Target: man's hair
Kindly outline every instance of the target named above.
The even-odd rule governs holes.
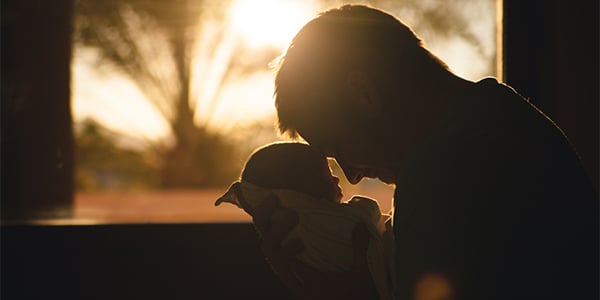
[[[323,173],[323,168],[327,167],[326,157],[308,145],[303,143],[287,142],[279,142],[266,145],[252,153],[245,165],[241,175],[241,180],[266,188],[275,189],[288,189],[311,194],[315,194],[305,189],[307,182],[314,182],[319,174]],[[321,195],[312,195],[315,196],[323,196]]]
[[[391,15],[377,9],[361,5],[345,5],[341,7],[325,11],[306,24],[293,39],[284,55],[279,62],[275,83],[275,104],[278,115],[278,125],[280,132],[294,138],[298,138],[298,128],[310,125],[328,118],[334,118],[343,113],[340,109],[343,105],[344,89],[347,73],[353,71],[362,71],[372,76],[376,75],[396,80],[403,80],[407,78],[447,70],[447,66],[424,48],[421,41],[410,28]]]

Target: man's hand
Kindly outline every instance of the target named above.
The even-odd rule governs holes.
[[[278,197],[272,195],[255,209],[253,219],[255,225],[262,234],[261,239],[261,248],[267,260],[276,274],[288,288],[292,290],[293,295],[298,299],[377,299],[378,295],[368,268],[367,257],[367,250],[369,243],[369,234],[364,224],[357,225],[353,232],[354,261],[350,271],[345,273],[328,273],[320,271],[300,261],[296,257],[303,249],[302,241],[298,239],[290,240],[283,244],[281,243],[298,222],[298,215],[294,211],[281,209]],[[277,220],[277,226],[272,226],[274,216]]]
[[[327,273],[319,271],[307,265],[297,261],[294,265],[294,271],[302,278],[307,279],[300,294],[296,294],[299,299],[378,299],[379,297],[368,267],[367,256],[367,250],[369,243],[369,234],[364,224],[359,224],[354,228],[353,235],[354,261],[350,271],[345,273]]]
[[[255,208],[253,216],[253,221],[259,232],[260,236],[260,244],[263,254],[273,270],[283,283],[287,287],[295,294],[299,293],[302,287],[300,282],[293,272],[292,265],[297,261],[296,256],[302,251],[303,247],[301,240],[295,239],[288,241],[284,244],[282,242],[289,233],[298,223],[298,216],[296,212],[282,208],[279,204],[279,200],[276,196],[271,194],[261,205]],[[276,226],[272,226],[274,217],[277,219]]]

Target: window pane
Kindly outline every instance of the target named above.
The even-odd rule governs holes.
[[[274,127],[275,111],[272,100],[274,75],[269,65],[285,48],[290,39],[316,12],[340,5],[342,1],[243,1],[188,1],[178,7],[169,1],[152,1],[91,0],[75,2],[74,54],[72,62],[72,104],[75,122],[77,173],[74,219],[95,222],[246,222],[250,220],[240,209],[225,204],[215,208],[213,203],[238,176],[245,160],[256,147],[279,139]],[[432,52],[442,58],[458,75],[472,80],[496,75],[496,19],[494,0],[428,1],[406,0],[402,1],[371,1],[367,3],[392,13],[413,28]],[[350,185],[334,164],[333,169],[342,180],[345,195],[361,194],[376,198],[385,211],[391,208],[393,189],[374,180],[366,180],[355,186]]]

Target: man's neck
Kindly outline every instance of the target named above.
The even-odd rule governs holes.
[[[475,83],[461,78],[449,72],[445,74],[439,74],[437,78],[427,78],[427,80],[416,80],[410,84],[399,83],[396,96],[398,103],[388,110],[386,117],[391,138],[390,143],[399,157],[399,167],[417,151],[425,143],[438,132],[445,129],[452,116],[457,114],[454,110],[458,108],[457,102],[473,87]]]

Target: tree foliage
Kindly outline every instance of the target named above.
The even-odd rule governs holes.
[[[227,27],[226,14],[229,1],[209,1],[177,0],[171,1],[149,0],[78,0],[75,6],[76,19],[75,42],[78,47],[90,47],[98,52],[97,66],[105,68],[109,66],[130,78],[169,124],[173,142],[168,147],[157,146],[161,158],[159,176],[162,187],[182,187],[215,185],[224,184],[236,175],[240,166],[236,151],[230,140],[220,134],[209,130],[206,123],[196,113],[201,113],[205,120],[209,120],[222,87],[233,75],[264,67],[252,61],[238,59],[241,48],[232,39]],[[199,112],[195,109],[200,100],[207,111]],[[202,89],[212,89],[209,93]],[[212,86],[205,83],[212,82]]]
[[[151,188],[157,185],[156,167],[152,162],[151,154],[144,150],[124,147],[118,143],[118,135],[109,131],[92,119],[86,119],[76,129],[76,147],[75,151],[76,163],[76,186],[78,190],[88,191],[105,190],[109,189],[116,190],[142,188]]]

